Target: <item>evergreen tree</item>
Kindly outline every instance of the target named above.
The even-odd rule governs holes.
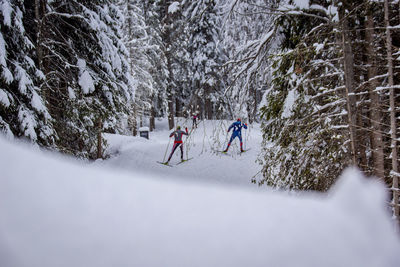
[[[277,39],[280,36],[276,33],[275,16],[271,14],[273,9],[277,7],[276,1],[259,0],[255,1],[241,0],[243,1],[221,1],[220,13],[223,14],[223,36],[222,40],[224,48],[229,54],[229,60],[225,61],[224,68],[228,75],[228,85],[225,91],[225,94],[232,104],[229,109],[232,116],[248,117],[250,123],[255,120],[259,122],[259,110],[263,93],[270,82],[270,64],[269,55],[274,54],[277,49]]]
[[[36,32],[40,33],[36,41],[37,46],[43,55],[42,59],[38,58],[39,64],[42,68],[46,78],[42,86],[49,105],[49,110],[55,121],[55,128],[59,137],[57,144],[60,150],[85,157],[95,158],[98,147],[98,137],[103,128],[115,132],[121,132],[119,125],[121,115],[128,113],[127,102],[132,96],[133,84],[127,59],[128,52],[121,39],[122,17],[116,5],[111,1],[66,1],[60,0],[50,2],[41,9],[38,15]],[[42,7],[43,3],[38,7]]]
[[[215,118],[218,110],[224,108],[226,102],[223,99],[223,89],[224,85],[223,76],[219,67],[226,58],[222,49],[219,45],[220,41],[220,37],[218,25],[220,25],[220,19],[217,14],[217,6],[215,0],[201,0],[203,1],[190,2],[186,3],[187,7],[185,10],[185,14],[189,23],[190,40],[189,43],[189,50],[191,57],[191,62],[190,66],[192,74],[191,110],[208,119]]]
[[[152,100],[155,94],[155,82],[151,73],[152,66],[148,56],[149,50],[152,48],[150,44],[152,38],[147,31],[148,26],[146,23],[144,15],[144,5],[143,1],[128,0],[124,0],[119,3],[124,15],[124,20],[123,24],[124,36],[123,40],[129,52],[129,61],[131,69],[135,82],[135,99],[132,105],[132,115],[130,121],[133,135],[137,135],[138,118],[140,118],[140,124],[142,124],[144,114],[149,115],[153,106]]]
[[[276,22],[282,35],[281,42],[281,52],[273,58],[272,84],[265,94],[265,105],[262,109],[262,114],[264,119],[263,128],[265,138],[263,144],[265,149],[263,173],[265,178],[258,182],[285,188],[300,189],[327,190],[348,162],[348,155],[345,143],[348,138],[347,131],[341,126],[346,124],[342,114],[346,114],[342,83],[343,75],[337,61],[339,54],[333,32],[333,23],[325,23],[336,19],[327,11],[329,6],[321,7],[317,9],[303,9],[294,7],[296,11],[304,12],[304,15],[296,16],[278,16]],[[328,160],[334,167],[325,165]]]
[[[174,48],[174,42],[177,35],[174,26],[174,16],[177,16],[177,12],[175,12],[175,9],[179,7],[179,2],[155,0],[154,3],[154,11],[157,15],[157,19],[159,22],[159,26],[157,27],[157,31],[160,37],[159,41],[160,49],[162,53],[165,58],[165,62],[161,65],[162,71],[166,74],[165,79],[165,94],[167,103],[166,110],[170,129],[173,129],[175,125],[174,117],[175,115],[175,106],[176,86],[173,68],[174,66],[174,55],[176,54]],[[170,7],[172,5],[174,6],[174,12],[171,12]]]
[[[151,73],[155,83],[156,90],[152,100],[152,108],[151,115],[153,127],[154,127],[154,116],[164,117],[167,113],[168,109],[167,94],[167,89],[168,85],[167,81],[168,73],[166,56],[164,52],[164,48],[162,36],[162,27],[160,14],[157,12],[158,8],[156,1],[145,1],[143,8],[145,21],[148,26],[147,33],[150,38],[149,43],[150,46],[147,53],[148,58],[151,64]]]
[[[1,68],[0,91],[0,130],[10,137],[25,137],[35,143],[45,146],[49,146],[53,145],[56,137],[52,124],[53,120],[46,107],[39,85],[45,79],[44,75],[37,67],[34,61],[35,52],[32,40],[27,33],[24,21],[28,15],[24,6],[24,1],[13,1],[5,0],[1,2],[0,11],[0,60]]]

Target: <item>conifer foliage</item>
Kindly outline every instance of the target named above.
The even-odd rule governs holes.
[[[297,7],[284,6],[280,8],[287,11],[281,16],[276,16],[276,24],[281,35],[281,53],[272,56],[272,82],[265,95],[266,105],[261,109],[264,120],[263,128],[265,134],[264,179],[259,182],[284,188],[301,189],[327,190],[332,184],[348,161],[348,149],[345,143],[348,138],[347,130],[342,129],[347,128],[344,116],[346,112],[345,100],[343,94],[343,72],[340,67],[340,50],[335,42],[336,37],[333,33],[334,15],[329,12],[329,6],[321,6],[317,9],[307,9],[303,16],[293,15],[285,15],[293,10],[302,10]],[[342,166],[334,168],[324,163],[328,161],[335,166]]]
[[[397,105],[399,96],[396,90],[399,79],[398,74],[398,62],[396,58],[399,39],[398,23],[399,13],[398,3],[387,1],[366,1],[282,1],[274,8],[259,5],[257,8],[267,10],[273,16],[279,48],[269,56],[271,81],[264,97],[265,104],[261,111],[263,118],[264,141],[263,170],[264,177],[256,182],[284,188],[314,190],[327,190],[342,170],[349,165],[356,165],[366,173],[384,179],[393,192],[393,204],[397,209],[394,213],[398,216],[398,184],[397,155],[398,110]],[[386,2],[386,22],[384,19],[384,2]]]
[[[44,74],[35,63],[35,45],[29,37],[26,28],[26,10],[24,5],[24,1],[13,1],[5,0],[1,1],[0,14],[0,62],[1,66],[0,91],[0,131],[4,132],[8,137],[24,137],[29,139],[38,144],[48,146],[54,144],[55,138],[55,132],[52,124],[53,120],[47,109],[42,93],[39,86],[45,79]]]
[[[192,113],[197,113],[208,119],[215,118],[219,110],[224,107],[223,90],[224,82],[223,74],[220,68],[226,56],[223,49],[219,44],[220,40],[220,31],[219,27],[221,19],[217,14],[217,9],[216,0],[203,0],[201,1],[188,1],[185,11],[186,17],[189,22],[189,45],[188,49],[191,57],[190,67],[192,75],[191,84],[192,89],[190,107]]]
[[[127,51],[122,41],[121,27],[123,19],[117,6],[111,1],[53,1],[37,0],[35,1],[2,1],[2,34],[7,53],[3,56],[2,105],[1,119],[2,129],[11,135],[18,136],[24,135],[34,142],[56,148],[61,151],[87,158],[96,158],[98,147],[98,135],[104,128],[119,133],[121,117],[128,112],[126,103],[132,98],[133,83],[127,58]],[[11,27],[11,19],[15,24],[19,27]]]
[[[43,34],[42,38],[37,42],[41,47],[43,55],[43,66],[48,82],[43,85],[53,116],[57,122],[56,129],[59,136],[59,143],[61,147],[69,147],[86,157],[93,157],[96,146],[98,132],[102,130],[102,123],[106,129],[118,132],[119,115],[127,112],[127,102],[131,99],[133,86],[129,65],[127,61],[127,51],[122,41],[121,25],[123,21],[119,10],[116,5],[102,1],[52,1],[42,16]],[[72,127],[65,128],[65,124]]]

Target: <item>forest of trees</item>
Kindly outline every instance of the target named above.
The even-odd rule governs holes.
[[[156,117],[168,117],[170,129],[174,128],[174,116],[188,117],[195,113],[202,119],[229,119],[240,117],[250,122],[262,122],[263,136],[262,153],[259,158],[264,178],[252,182],[286,189],[327,191],[346,166],[355,165],[367,174],[381,178],[389,187],[395,216],[399,217],[398,147],[400,31],[400,2],[392,0],[205,0],[148,0],[0,0],[0,131],[9,138],[23,138],[42,147],[89,159],[101,157],[105,144],[101,137],[102,132],[136,135],[138,126],[146,125],[154,130]]]

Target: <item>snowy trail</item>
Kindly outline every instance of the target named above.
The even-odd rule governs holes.
[[[175,165],[181,161],[179,147],[170,162],[175,167],[171,168],[156,163],[167,159],[174,141],[168,137],[172,131],[168,131],[167,121],[163,120],[156,121],[156,130],[150,133],[150,140],[138,137],[134,137],[114,135],[106,135],[109,145],[108,153],[113,156],[109,159],[99,163],[108,167],[115,167],[134,172],[141,172],[169,177],[194,181],[205,181],[233,185],[257,187],[251,183],[251,178],[258,173],[261,167],[256,161],[259,154],[262,137],[259,124],[250,125],[248,130],[242,130],[244,148],[252,148],[245,153],[239,154],[239,139],[234,140],[228,154],[215,152],[224,149],[231,132],[227,134],[227,130],[232,121],[201,121],[196,129],[191,129],[192,121],[181,119],[176,123],[183,128],[187,127],[191,133],[189,137],[184,136],[184,158],[194,158],[182,164]]]
[[[318,267],[356,266],[369,267],[400,267],[400,241],[393,228],[385,202],[387,193],[383,185],[372,179],[365,179],[357,170],[348,170],[327,195],[305,193],[301,195],[291,196],[277,192],[255,192],[244,188],[182,182],[186,180],[195,181],[189,176],[202,177],[194,169],[186,179],[174,180],[164,179],[165,175],[145,175],[135,171],[124,172],[75,161],[56,154],[35,150],[25,145],[11,143],[0,138],[0,166],[2,171],[0,177],[0,267],[94,267],[127,266],[166,267],[184,266],[203,267],[241,267],[245,266]],[[113,158],[114,162],[128,163],[128,159],[151,156],[146,149],[157,147],[157,142],[126,139],[123,144],[132,142],[131,146],[140,147],[144,151],[122,146],[120,156]],[[148,164],[161,173],[180,169]],[[209,162],[225,159],[204,153]],[[245,164],[248,160],[236,161],[238,165]],[[132,167],[138,167],[145,159]],[[201,156],[196,162],[201,165]]]

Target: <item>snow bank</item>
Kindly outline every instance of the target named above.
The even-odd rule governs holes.
[[[21,266],[39,267],[54,266],[266,266],[332,266],[395,267],[400,266],[400,242],[394,233],[389,216],[385,210],[384,197],[385,191],[382,185],[362,177],[354,169],[346,172],[328,198],[312,194],[301,197],[290,197],[284,194],[260,192],[192,184],[185,184],[157,177],[140,174],[117,173],[107,169],[81,164],[18,146],[0,138],[0,267]]]

